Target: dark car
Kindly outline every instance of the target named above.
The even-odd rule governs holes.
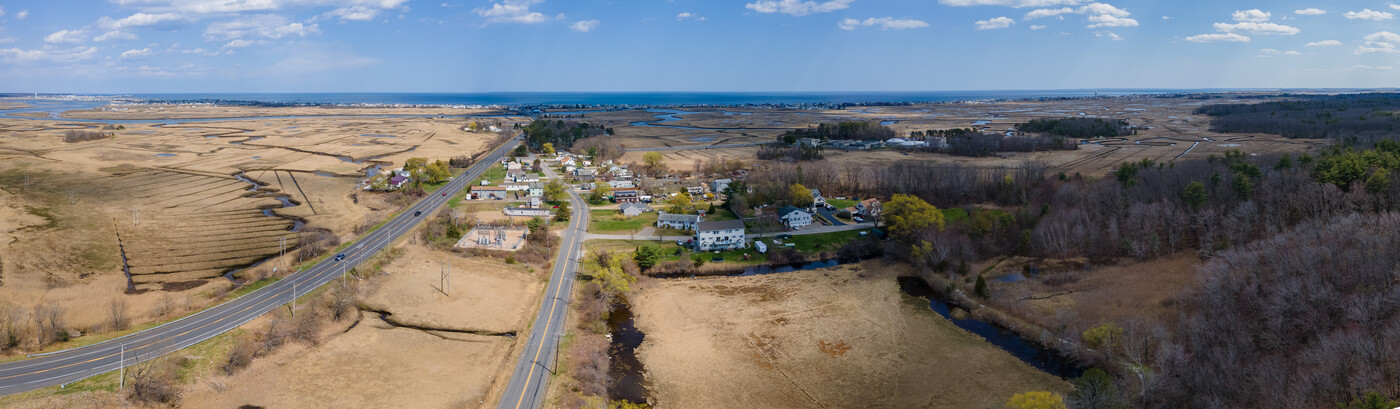
[[[416,217],[421,216],[422,211],[415,211],[413,215],[414,216]]]
[[[345,258],[345,254],[341,253],[343,254],[337,254],[335,257],[335,261],[340,261],[344,259]]]

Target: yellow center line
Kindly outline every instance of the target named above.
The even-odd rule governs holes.
[[[532,364],[526,378],[524,387],[515,407],[517,409],[520,407],[532,381],[534,368],[538,362],[539,356],[545,343],[543,336],[541,335],[539,346],[537,348]],[[553,312],[556,306],[558,299],[558,293],[556,297],[552,298],[550,302],[549,314],[544,328],[546,335],[552,323]],[[567,259],[566,257],[562,267],[560,278],[556,283],[556,293],[562,286],[567,269]],[[579,238],[578,233],[574,233],[574,237],[570,241],[567,251],[572,252]],[[575,221],[579,220],[575,217]]]

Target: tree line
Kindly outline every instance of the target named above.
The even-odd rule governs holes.
[[[556,148],[571,148],[575,142],[579,140],[600,135],[611,134],[610,130],[601,127],[593,126],[586,122],[566,121],[561,119],[552,121],[540,119],[534,121],[522,128],[527,136],[526,144],[533,150],[538,150],[546,143],[550,143]]]
[[[1226,133],[1269,133],[1291,138],[1357,138],[1365,140],[1376,140],[1388,138],[1400,130],[1400,117],[1393,114],[1400,109],[1400,94],[1384,93],[1316,96],[1295,96],[1285,101],[1275,101],[1252,104],[1220,104],[1201,106],[1194,113],[1211,116],[1211,131]]]
[[[1135,130],[1131,129],[1126,120],[1099,118],[1039,118],[1017,125],[1017,129],[1021,132],[1032,133],[1041,133],[1063,137],[1082,138],[1115,137],[1135,134]]]

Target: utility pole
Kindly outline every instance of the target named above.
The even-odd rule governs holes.
[[[291,316],[295,318],[295,302],[297,297],[296,294],[297,293],[296,288],[297,284],[295,280],[293,280],[292,283],[293,288],[291,294]]]
[[[125,381],[124,372],[124,366],[125,360],[124,358],[125,346],[124,343],[121,347],[120,361],[119,364],[119,376],[120,380],[119,389],[124,389],[124,379]]]

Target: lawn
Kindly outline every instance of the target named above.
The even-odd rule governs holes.
[[[967,221],[969,216],[966,210],[962,208],[944,208],[946,209],[941,209],[944,215],[945,223],[949,223]]]
[[[480,182],[484,180],[489,181],[496,185],[499,185],[506,175],[507,171],[503,166],[496,165],[492,165],[478,178],[471,183],[472,186],[481,186]]]
[[[720,207],[717,204],[716,208],[716,212],[712,214],[708,214],[704,217],[704,221],[715,221],[736,220],[738,219],[729,209]]]
[[[791,243],[795,244],[794,248],[798,251],[807,254],[813,254],[825,251],[834,251],[838,249],[843,245],[859,237],[859,233],[866,230],[853,230],[807,235],[795,235],[790,239],[784,240],[784,243]],[[770,246],[778,246],[772,244],[769,240]]]
[[[841,199],[828,199],[826,203],[838,209],[842,209],[854,206],[859,202],[857,200]]]
[[[590,211],[590,217],[588,231],[592,233],[626,233],[637,232],[647,227],[654,225],[657,219],[657,213],[650,212],[624,219],[617,211],[608,209],[596,209]]]

